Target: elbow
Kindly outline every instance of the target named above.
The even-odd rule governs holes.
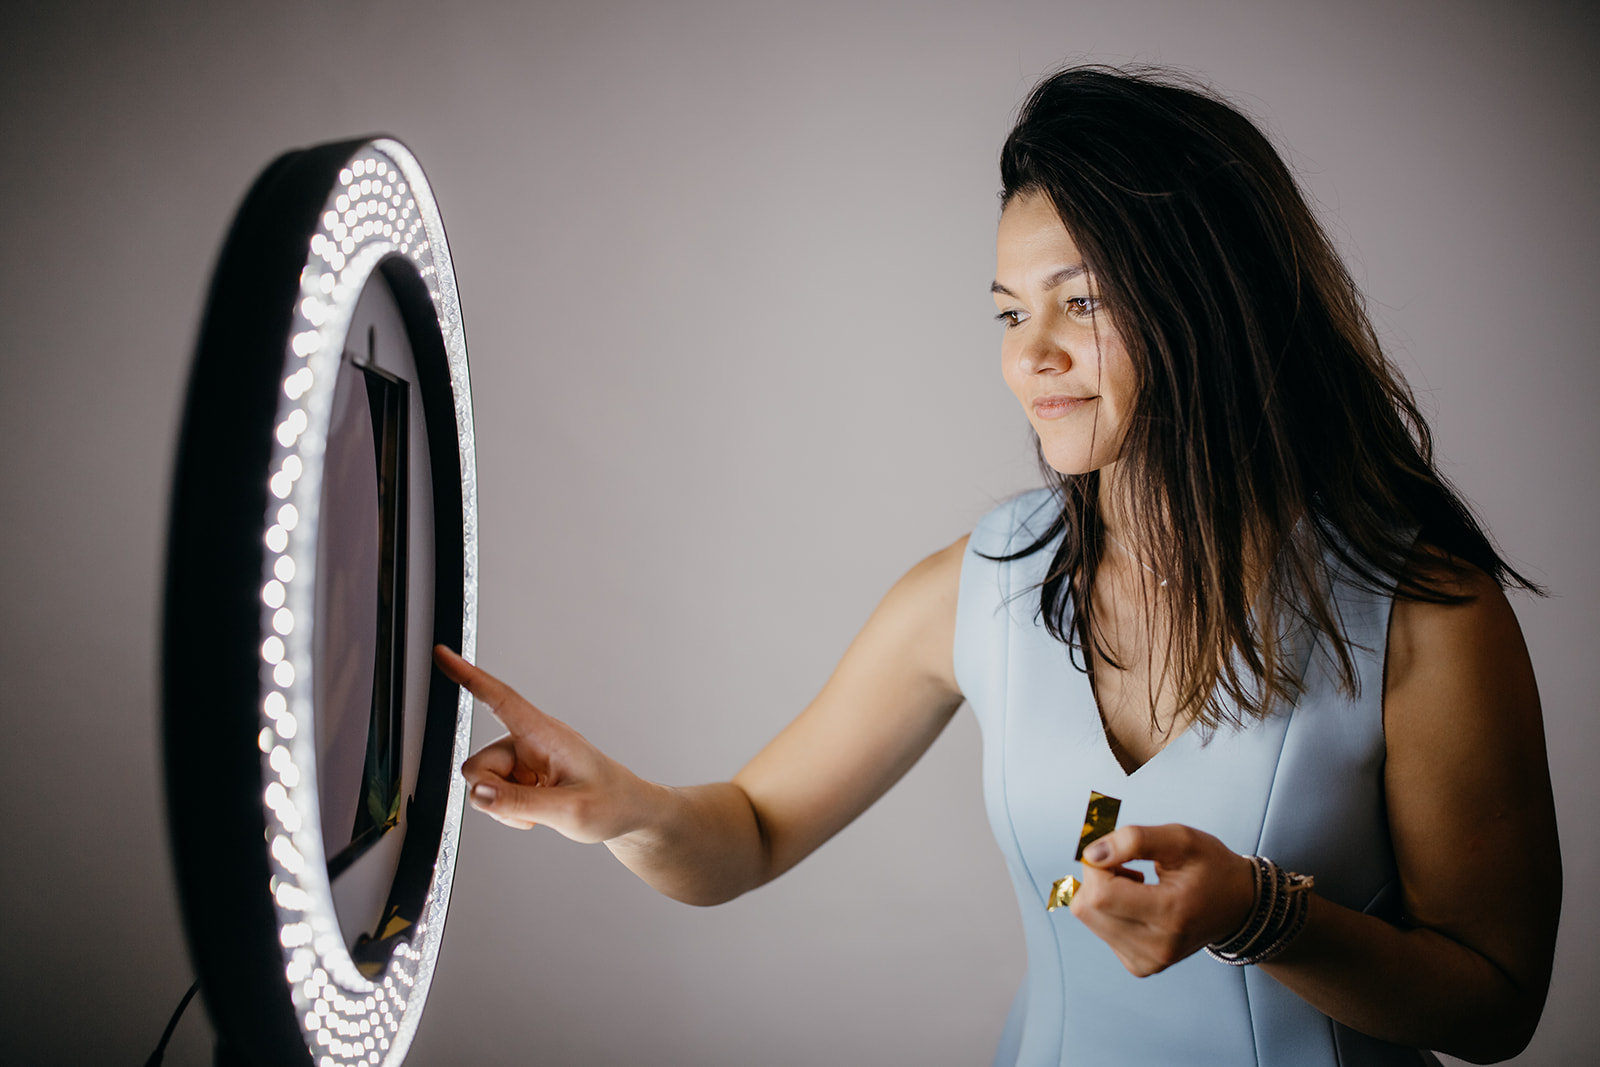
[[[722,846],[701,852],[697,858],[675,872],[672,878],[651,882],[656,889],[676,901],[696,907],[712,907],[729,902],[768,882],[780,872],[774,869],[772,836],[758,806],[741,787],[732,783],[732,788],[748,815],[747,822],[740,816],[734,822],[744,822],[738,831],[722,839]]]
[[[1498,1064],[1512,1059],[1524,1051],[1531,1040],[1532,1031],[1522,1036],[1496,1040],[1492,1042],[1475,1043],[1471,1046],[1453,1050],[1442,1048],[1436,1051],[1444,1052],[1472,1064]]]
[[[1542,990],[1537,996],[1519,995],[1513,997],[1513,1002],[1501,1006],[1499,1011],[1485,1012],[1475,1016],[1470,1027],[1463,1027],[1462,1041],[1440,1046],[1437,1050],[1475,1064],[1491,1064],[1503,1062],[1519,1055],[1527,1048],[1535,1034],[1541,1017],[1545,998]]]
[[[711,908],[731,901],[744,894],[744,888],[734,888],[713,884],[693,884],[676,889],[664,888],[660,891],[678,902],[698,908]]]
[[[1494,1039],[1451,1054],[1458,1056],[1467,1062],[1477,1064],[1496,1064],[1512,1059],[1520,1054],[1529,1046],[1536,1029],[1535,1025],[1496,1035]]]

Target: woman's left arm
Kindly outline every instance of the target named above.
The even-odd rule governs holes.
[[[1526,646],[1509,603],[1493,581],[1476,571],[1454,580],[1472,600],[1451,606],[1397,599],[1392,610],[1385,673],[1386,801],[1403,897],[1403,919],[1398,925],[1313,897],[1305,931],[1264,970],[1325,1014],[1359,1031],[1395,1043],[1447,1052],[1475,1062],[1494,1062],[1517,1054],[1531,1040],[1543,1007],[1551,970],[1561,893],[1560,855],[1538,695]],[[1212,837],[1186,827],[1127,827],[1106,838],[1103,854],[1086,856],[1084,885],[1071,905],[1075,914],[1106,940],[1133,973],[1150,974],[1237,930],[1249,910],[1253,884],[1249,865]],[[1156,859],[1162,886],[1143,886],[1110,872],[1132,858]]]

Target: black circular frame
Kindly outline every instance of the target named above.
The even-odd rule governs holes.
[[[398,305],[415,362],[434,500],[433,639],[471,656],[475,645],[477,582],[475,461],[467,356],[455,278],[437,205],[415,157],[396,140],[381,138],[324,145],[285,154],[261,173],[239,210],[215,268],[184,411],[169,530],[162,666],[166,768],[171,839],[188,942],[218,1037],[218,1062],[345,1067],[401,1064],[418,1025],[439,949],[454,871],[465,788],[458,769],[470,742],[471,696],[435,671],[429,677],[424,740],[399,863],[385,912],[383,953],[354,961],[335,912],[317,798],[313,641],[322,468],[335,380],[354,308],[369,280],[386,282]]]

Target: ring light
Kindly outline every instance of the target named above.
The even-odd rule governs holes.
[[[439,951],[457,853],[472,705],[470,695],[431,669],[430,646],[444,642],[471,658],[475,642],[477,577],[475,464],[467,356],[455,279],[439,211],[417,160],[397,140],[377,139],[320,146],[284,155],[261,174],[240,208],[216,265],[184,411],[169,533],[163,651],[164,739],[172,846],[191,953],[218,1036],[218,1063],[399,1066],[416,1032]]]

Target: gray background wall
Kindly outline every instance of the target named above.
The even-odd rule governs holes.
[[[998,498],[1034,483],[1026,426],[999,380],[990,303],[997,150],[1015,106],[1037,76],[1065,58],[1166,62],[1200,72],[1262,119],[1290,153],[1370,296],[1383,333],[1434,418],[1445,466],[1550,600],[1517,599],[1544,691],[1569,898],[1549,1009],[1525,1064],[1577,1063],[1595,1043],[1597,866],[1597,478],[1597,33],[1588,3],[1473,2],[757,3],[98,5],[10,3],[0,35],[0,680],[0,924],[0,1061],[75,1064],[141,1063],[190,977],[167,861],[156,735],[155,635],[165,506],[178,409],[203,291],[220,237],[253,174],[282,149],[381,129],[404,137],[426,165],[445,213],[466,312],[476,394],[483,524],[481,660],[645,775],[682,783],[727,776],[808,700],[882,591],[913,561],[957,537]],[[692,910],[654,896],[600,850],[469,820],[445,950],[414,1062],[761,1064],[986,1062],[1023,962],[1016,908],[981,812],[976,728],[964,714],[899,788],[825,850],[773,886],[718,910]],[[168,1062],[208,1063],[206,1022],[191,1012]],[[1482,886],[1516,907],[1518,871],[1492,868]]]

